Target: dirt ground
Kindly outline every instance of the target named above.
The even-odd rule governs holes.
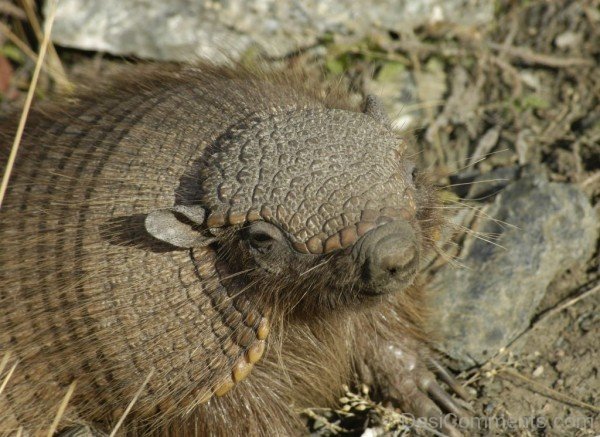
[[[466,171],[470,177],[486,174],[497,168],[540,167],[552,180],[580,186],[600,214],[600,1],[514,1],[496,1],[496,20],[486,28],[469,28],[440,23],[411,31],[375,33],[367,39],[358,40],[331,35],[316,47],[304,48],[284,59],[270,60],[276,64],[303,63],[317,75],[342,76],[357,96],[371,91],[383,93],[383,100],[418,148],[421,165],[431,170],[439,187],[451,186]],[[600,436],[600,268],[597,242],[595,257],[554,280],[530,327],[520,338],[486,364],[462,373],[460,378],[473,394],[472,404],[476,417],[463,431],[468,435],[571,436]],[[401,414],[369,398],[367,389],[353,388],[343,399],[339,411],[316,410],[304,412],[314,435],[407,435],[428,433]],[[22,100],[34,69],[28,52],[0,34],[0,113]],[[98,54],[59,49],[58,53],[70,77],[110,70],[117,60]],[[34,41],[25,16],[4,11],[5,22],[25,41]],[[61,85],[56,75],[42,74],[37,98],[43,98]],[[460,185],[453,190],[458,197],[467,195]]]

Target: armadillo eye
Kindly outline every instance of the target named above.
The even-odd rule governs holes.
[[[248,239],[249,245],[261,253],[266,253],[272,250],[275,243],[275,241],[270,235],[260,232],[255,233],[251,233]]]
[[[253,249],[262,254],[265,254],[273,250],[283,238],[281,231],[275,226],[269,223],[262,221],[258,221],[249,225],[245,230],[245,238],[249,246]]]

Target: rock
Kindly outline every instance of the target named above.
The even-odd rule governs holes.
[[[482,215],[488,217],[476,230],[486,238],[496,233],[495,245],[469,236],[465,241],[462,252],[457,260],[460,266],[446,265],[435,274],[431,284],[432,302],[440,321],[435,325],[441,336],[440,349],[459,362],[459,367],[464,368],[483,363],[508,344],[527,328],[550,282],[557,276],[578,263],[583,263],[592,255],[598,237],[599,225],[598,218],[586,196],[575,186],[549,182],[541,176],[529,176],[507,186],[490,206],[485,207]]]
[[[359,2],[352,0],[257,0],[253,1],[239,0],[173,0],[165,1],[143,0],[60,0],[53,31],[53,39],[57,44],[81,49],[104,51],[119,55],[136,55],[140,57],[166,60],[191,61],[201,58],[208,58],[215,62],[234,57],[255,44],[272,56],[281,56],[295,49],[312,45],[327,32],[345,35],[367,36],[375,28],[386,30],[401,29],[439,21],[446,21],[473,27],[485,25],[493,20],[493,3],[484,1],[456,0],[428,0],[420,2],[405,0],[376,0],[368,2]]]
[[[583,39],[583,34],[568,31],[558,35],[555,39],[556,46],[562,49],[574,48],[581,44]]]
[[[373,428],[367,428],[361,435],[361,437],[376,437],[385,436],[386,432],[385,428],[381,427],[375,427]]]

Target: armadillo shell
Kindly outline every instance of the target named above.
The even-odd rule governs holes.
[[[202,184],[203,202],[211,212],[206,222],[208,227],[220,227],[263,219],[278,226],[287,233],[296,250],[307,253],[326,253],[350,246],[365,232],[391,219],[406,216],[409,193],[405,190],[407,175],[398,158],[399,139],[385,126],[366,114],[334,109],[295,108],[254,115],[231,128],[208,148]]]

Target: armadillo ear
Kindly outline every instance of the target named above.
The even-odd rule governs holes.
[[[144,224],[147,232],[157,239],[180,248],[187,248],[205,246],[216,240],[205,235],[197,228],[204,223],[205,213],[204,208],[197,206],[186,206],[180,205],[169,209],[164,209],[153,211],[146,216]]]
[[[374,95],[370,94],[366,96],[364,107],[364,113],[370,116],[386,127],[390,129],[392,128],[391,122],[380,99]]]

